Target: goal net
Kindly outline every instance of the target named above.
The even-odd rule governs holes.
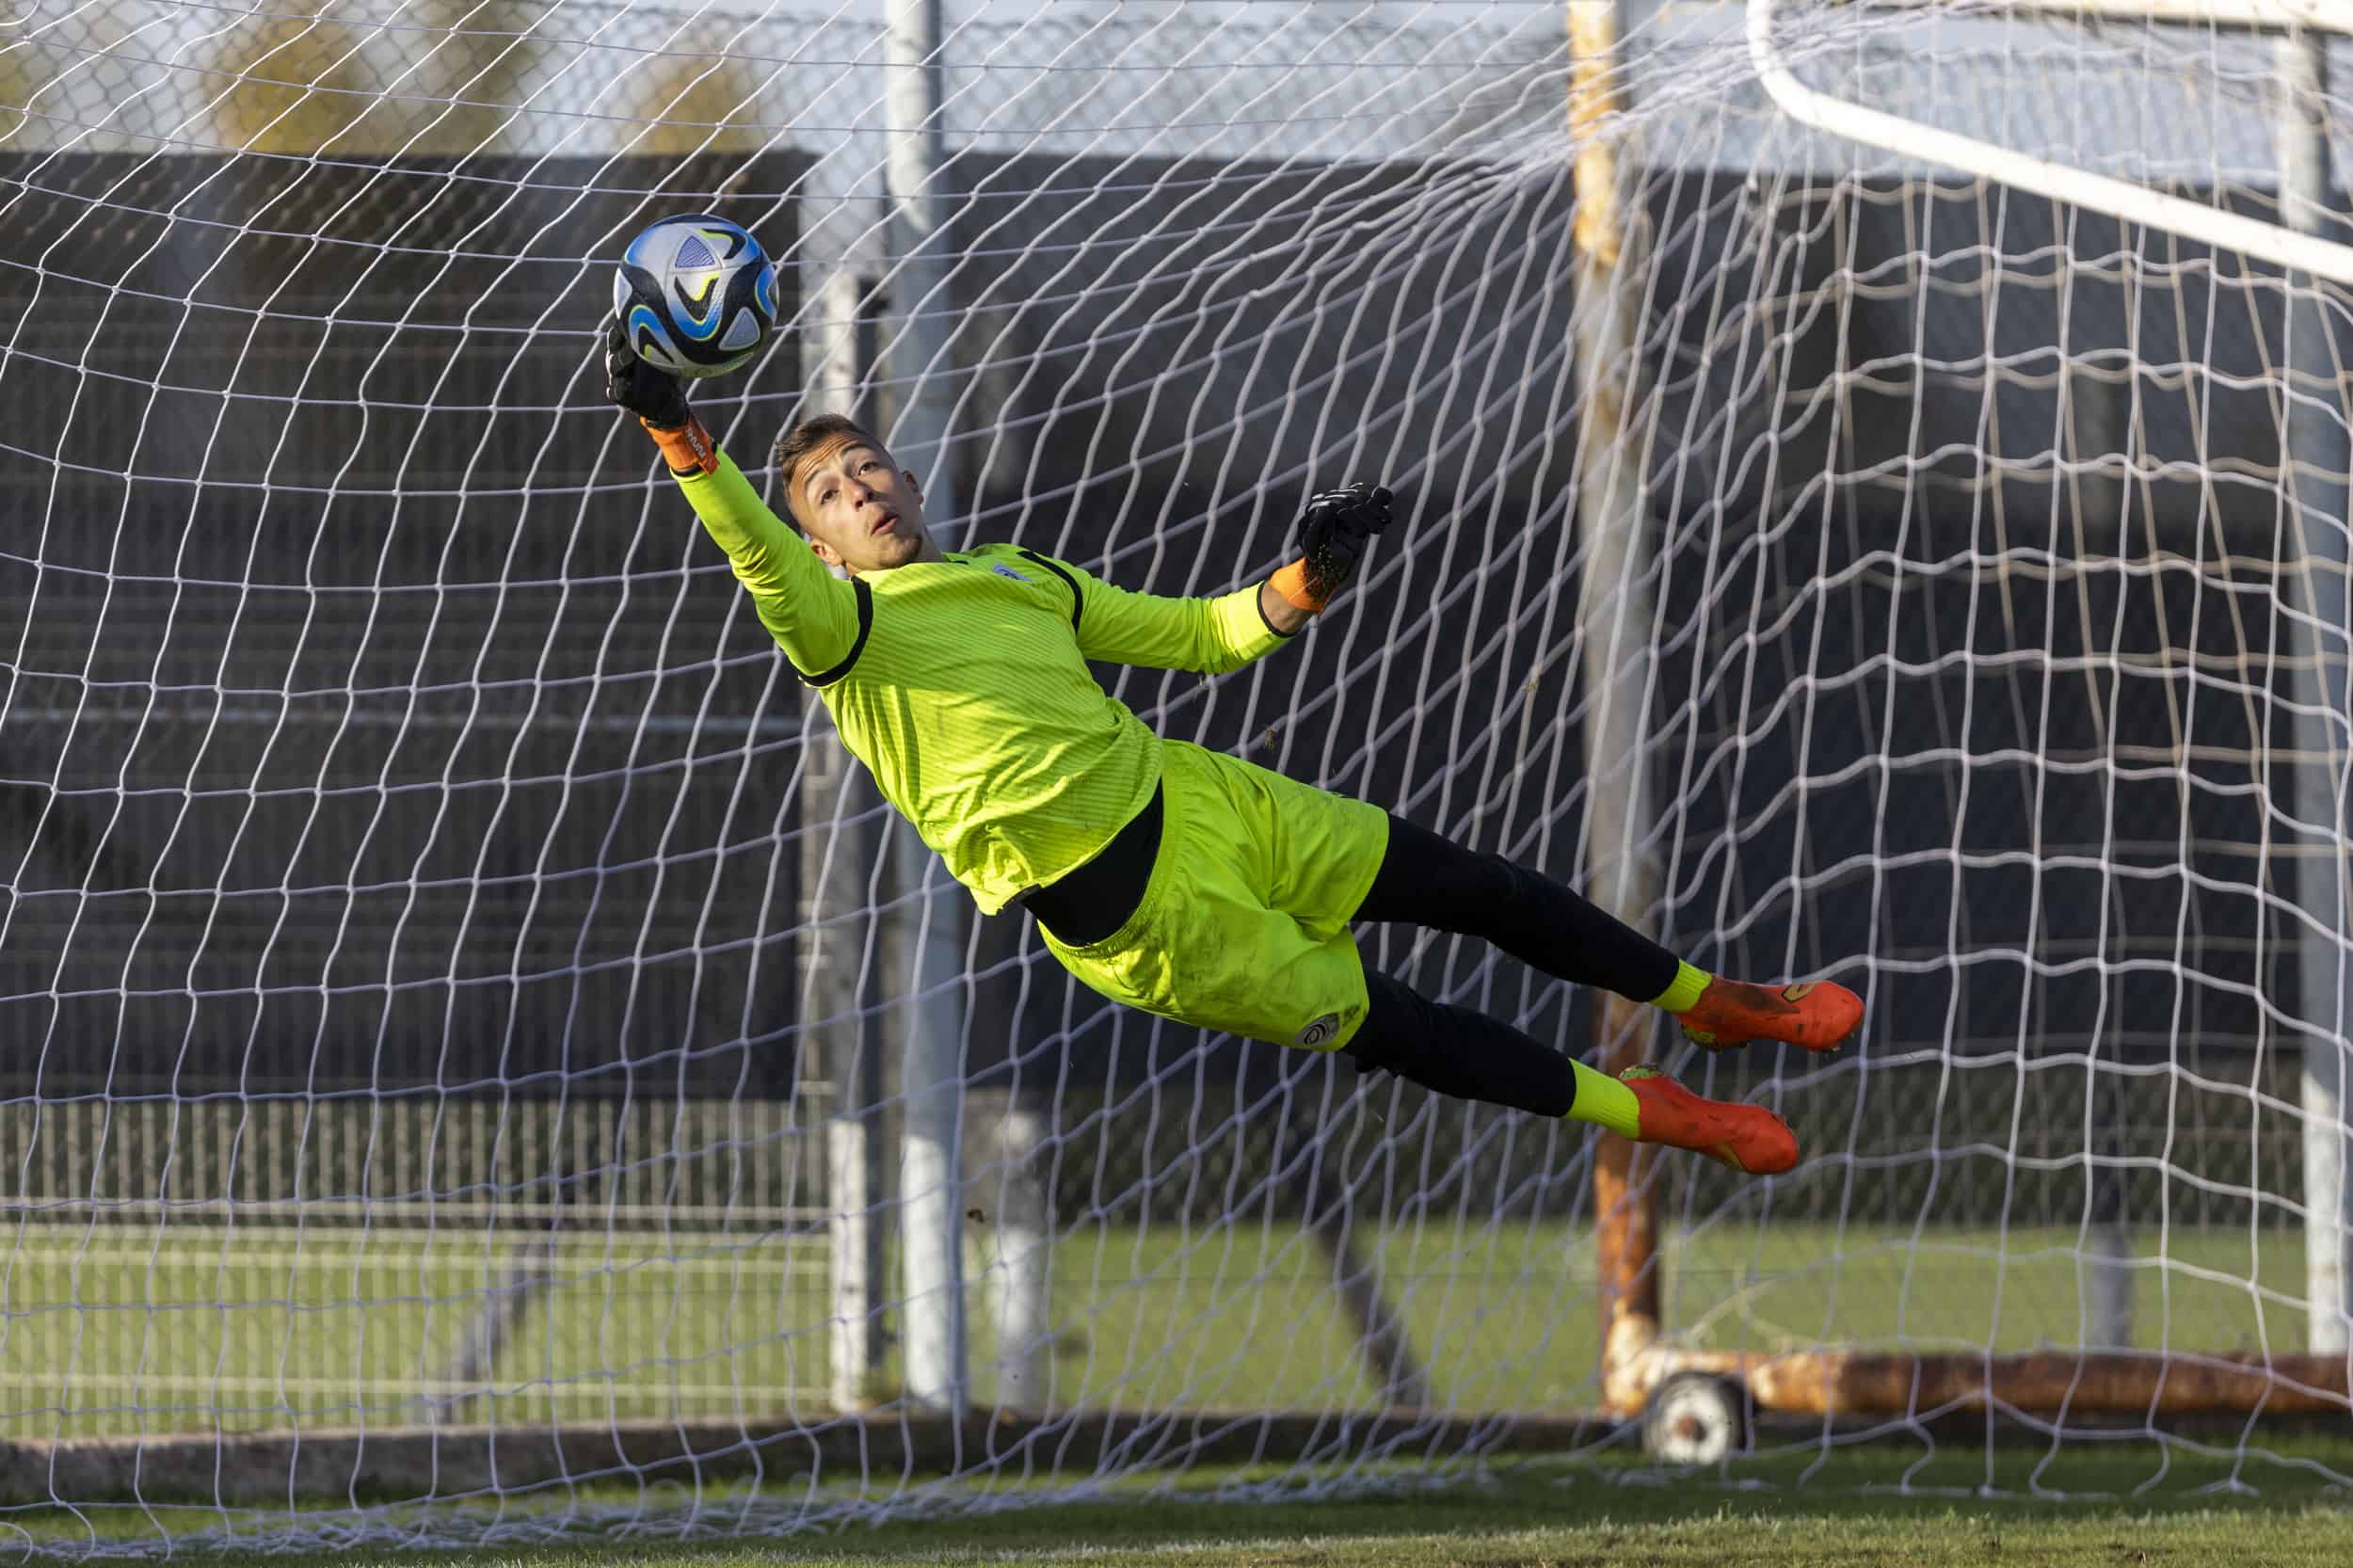
[[[2341,246],[2353,67],[2312,6],[1780,2],[1760,55],[1737,4],[843,3],[833,8],[584,0],[40,0],[0,23],[0,1534],[62,1554],[213,1540],[481,1543],[600,1527],[728,1531],[1023,1503],[1233,1463],[1225,1487],[1357,1488],[1650,1434],[1670,1458],[1745,1441],[1834,1486],[1851,1435],[1907,1443],[1935,1484],[2072,1489],[2069,1457],[2139,1435],[2152,1477],[2185,1450],[2353,1475],[2353,1457],[2284,1439],[2281,1417],[2346,1415],[2347,283],[2289,263],[1861,138],[1852,107]],[[874,421],[952,497],[952,542],[1011,539],[1159,594],[1222,591],[1279,565],[1309,488],[1379,476],[1403,515],[1343,604],[1300,645],[1230,677],[1100,672],[1148,725],[1352,794],[1574,882],[1711,971],[1842,980],[1868,999],[1864,1034],[1838,1057],[1694,1056],[1673,1032],[1448,936],[1367,928],[1367,960],[1596,1061],[1649,1059],[1789,1117],[1807,1158],[1760,1181],[1113,1009],[1065,979],[1020,917],[981,920],[861,782],[644,442],[601,399],[600,330],[618,248],[654,216],[699,209],[746,223],[779,258],[786,328],[751,369],[697,388],[702,416],[758,483],[779,428],[822,408]],[[2024,1483],[1985,1440],[1998,1426],[2042,1445]]]

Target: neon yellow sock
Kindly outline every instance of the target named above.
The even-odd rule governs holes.
[[[1682,1014],[1696,1005],[1713,976],[1687,962],[1679,962],[1675,980],[1651,1004],[1673,1014]]]
[[[1639,1102],[1632,1091],[1617,1080],[1579,1063],[1573,1063],[1575,1080],[1575,1101],[1566,1118],[1593,1123],[1629,1138],[1639,1137]]]

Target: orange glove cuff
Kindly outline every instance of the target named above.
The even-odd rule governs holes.
[[[673,428],[657,428],[641,418],[640,422],[651,436],[675,474],[700,473],[706,475],[715,472],[717,465],[717,451],[715,443],[697,417],[690,416],[686,425]]]
[[[1302,559],[1279,568],[1269,581],[1269,584],[1279,597],[1295,608],[1309,613],[1321,613],[1329,601],[1315,593],[1310,585],[1305,561]]]

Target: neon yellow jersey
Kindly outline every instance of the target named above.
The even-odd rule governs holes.
[[[1123,591],[1064,563],[1009,545],[991,545],[845,581],[833,576],[790,523],[777,518],[724,453],[715,473],[680,475],[678,483],[753,599],[760,617],[805,680],[818,688],[845,743],[986,914],[1092,859],[1147,802],[1161,775],[1160,741],[1127,707],[1105,694],[1087,667],[1087,659],[1216,674],[1241,667],[1285,640],[1265,622],[1256,585],[1213,599],[1174,599]]]

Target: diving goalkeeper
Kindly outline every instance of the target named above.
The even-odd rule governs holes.
[[[928,535],[921,493],[874,436],[840,416],[805,420],[779,440],[775,463],[792,524],[776,516],[691,412],[683,383],[637,358],[616,321],[606,346],[609,397],[642,422],[782,650],[826,704],[845,743],[986,914],[1023,905],[1064,967],[1111,1000],[1201,1028],[1347,1056],[1446,1094],[1599,1125],[1630,1138],[1693,1150],[1753,1175],[1790,1170],[1799,1147],[1785,1122],[1761,1106],[1706,1100],[1647,1066],[1610,1078],[1481,1013],[1435,1001],[1361,963],[1351,921],[1403,921],[1481,937],[1545,973],[1664,1008],[1697,1043],[1720,1048],[1764,1038],[1831,1050],[1859,1025],[1860,999],[1832,983],[1766,986],[1709,977],[1556,882],[1495,855],[1473,852],[1367,803],[1325,792],[1232,757],[1157,736],[1092,678],[1088,659],[1217,674],[1247,664],[1296,635],[1343,587],[1391,513],[1390,492],[1366,485],[1315,495],[1303,517],[1303,556],[1263,582],[1217,598],[1176,599],[1128,592],[1033,551],[1000,544],[945,553]]]

